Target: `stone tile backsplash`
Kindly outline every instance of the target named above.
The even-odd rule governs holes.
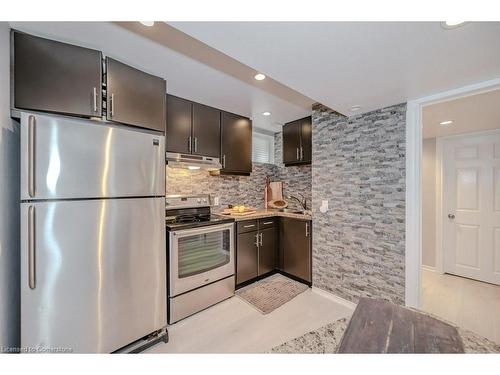
[[[312,120],[313,132],[312,175],[313,225],[313,285],[354,302],[364,296],[381,298],[400,304],[404,303],[405,265],[405,125],[406,103],[348,118],[322,105],[314,105]],[[322,200],[329,200],[329,211],[324,214],[318,210]]]
[[[291,167],[285,167],[282,163],[282,152],[281,133],[275,133],[275,164],[253,163],[251,176],[211,176],[205,171],[195,171],[166,167],[166,194],[209,194],[220,197],[220,208],[224,208],[229,204],[243,204],[259,208],[264,208],[264,189],[266,176],[270,177],[272,181],[283,181],[285,195],[296,195],[301,194],[305,196],[310,208],[311,200],[311,166]],[[289,199],[289,206],[298,208],[299,204]]]

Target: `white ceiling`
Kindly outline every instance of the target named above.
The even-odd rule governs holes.
[[[108,55],[150,73],[163,77],[167,80],[167,92],[188,99],[252,118],[255,127],[272,131],[279,131],[283,123],[307,116],[311,111],[312,100],[283,86],[270,90],[261,89],[256,81],[250,83],[176,51],[113,23],[105,22],[9,22],[12,28],[49,38],[101,50]],[[273,113],[269,118],[261,115],[266,111]],[[274,87],[281,84],[275,82]]]
[[[500,89],[487,92],[430,105],[423,108],[423,138],[430,138],[481,131],[496,129],[500,129]],[[440,122],[452,120],[453,124],[441,127]]]
[[[352,105],[360,105],[364,108],[359,113],[376,109],[484,80],[500,77],[500,22],[468,23],[461,27],[451,30],[444,30],[438,22],[315,22],[169,22],[169,24],[299,92],[348,116]]]

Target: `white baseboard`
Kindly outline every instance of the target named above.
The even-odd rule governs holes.
[[[356,308],[356,304],[352,302],[333,294],[332,293],[319,288],[312,286],[312,291],[322,296],[342,305],[353,310]]]
[[[426,265],[422,265],[421,268],[424,270],[431,272],[437,272],[436,268],[431,266]]]

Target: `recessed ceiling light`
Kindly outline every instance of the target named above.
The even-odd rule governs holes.
[[[141,24],[145,26],[150,27],[154,25],[154,21],[140,21]]]
[[[262,115],[266,116],[270,116],[271,114],[272,113],[265,111],[267,112],[263,112]]]
[[[453,121],[452,120],[448,120],[446,121],[440,122],[440,125],[443,126],[447,126],[453,124]]]
[[[363,107],[360,105],[352,105],[350,109],[353,112],[358,111]]]
[[[445,29],[454,29],[463,26],[467,22],[463,21],[444,21],[446,22],[441,22],[441,26]]]
[[[267,77],[264,74],[260,73],[259,73],[255,75],[254,78],[259,81],[263,80]]]

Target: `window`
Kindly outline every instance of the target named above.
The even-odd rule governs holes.
[[[252,149],[252,161],[260,163],[274,163],[274,137],[270,135],[260,133],[253,131]]]

